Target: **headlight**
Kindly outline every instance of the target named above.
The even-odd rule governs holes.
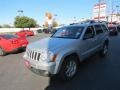
[[[48,56],[46,51],[42,51],[40,57],[40,58],[42,61],[47,60],[47,58]]]
[[[52,53],[54,52],[49,51],[48,54],[49,52],[49,57],[50,61],[54,62],[56,60],[57,54]]]
[[[44,61],[46,60],[54,62],[56,60],[57,54],[54,54],[53,52],[45,50],[44,49],[41,53],[40,58],[43,62]]]

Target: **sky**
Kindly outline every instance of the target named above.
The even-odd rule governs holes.
[[[99,1],[97,0],[0,0],[0,25],[3,24],[11,24],[9,25],[13,24],[14,20],[14,18],[18,15],[20,15],[20,13],[18,13],[18,10],[22,10],[24,11],[21,15],[27,16],[33,18],[37,21],[38,24],[42,24],[45,20],[45,12],[50,12],[54,14],[54,15],[57,14],[56,18],[60,23],[64,23],[70,20],[74,17],[78,18],[76,19],[84,18],[88,18],[92,17],[92,15],[93,5]]]

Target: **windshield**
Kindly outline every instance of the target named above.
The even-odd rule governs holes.
[[[85,27],[80,27],[72,26],[74,27],[70,26],[72,27],[66,27],[60,28],[57,30],[56,31],[52,36],[54,38],[66,38],[75,39],[79,38],[84,28]]]

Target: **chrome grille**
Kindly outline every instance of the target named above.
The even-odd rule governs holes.
[[[33,60],[39,61],[40,59],[40,54],[41,56],[40,52],[35,51],[27,49],[26,52],[28,57]]]

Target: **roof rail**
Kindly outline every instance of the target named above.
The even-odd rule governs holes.
[[[83,24],[87,24],[98,23],[103,23],[101,21],[91,20],[87,20],[80,23]]]

